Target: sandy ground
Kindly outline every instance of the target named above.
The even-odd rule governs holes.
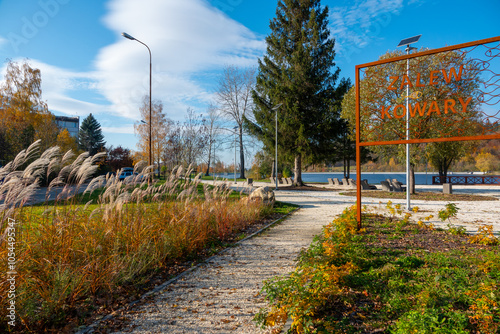
[[[131,321],[120,333],[267,333],[255,326],[252,320],[261,307],[266,305],[264,298],[259,294],[264,281],[274,276],[288,273],[294,269],[297,257],[301,249],[308,247],[314,236],[320,233],[323,226],[330,222],[347,207],[355,203],[356,198],[339,195],[339,191],[332,192],[310,191],[291,191],[283,187],[276,192],[276,200],[299,204],[302,208],[284,221],[258,235],[220,253],[171,284],[167,285],[165,289],[149,297],[147,302],[129,312],[124,316]],[[500,232],[500,201],[482,201],[478,202],[457,202],[459,209],[458,219],[452,221],[456,225],[465,226],[468,231],[474,232],[480,224],[493,224],[495,232]],[[434,202],[412,201],[412,205],[419,206],[425,216],[433,213],[436,218],[429,221],[437,225],[441,224],[437,218],[437,212],[443,208],[448,202]],[[456,186],[454,193],[471,192],[500,198],[500,187],[460,187]],[[363,198],[363,202],[374,212],[387,212],[386,205],[388,200],[368,198]],[[427,186],[417,189],[438,191],[441,187]],[[406,204],[406,200],[393,200],[394,203]]]
[[[500,201],[454,201],[459,210],[456,218],[452,218],[451,221],[442,222],[438,217],[438,212],[444,209],[446,204],[450,201],[434,201],[410,200],[411,207],[417,206],[420,211],[412,215],[415,221],[421,220],[431,215],[435,217],[428,221],[436,226],[446,228],[449,223],[458,226],[464,226],[469,233],[475,233],[480,225],[493,225],[493,230],[500,235]],[[338,212],[337,205],[345,206],[354,205],[356,201],[356,197],[339,195],[340,191],[329,192],[300,191],[295,194],[287,195],[293,191],[285,191],[283,186],[283,195],[292,196],[298,200],[302,198],[308,200],[305,202],[324,201],[328,202],[332,205],[324,208],[334,213]],[[453,193],[458,194],[472,194],[490,196],[500,199],[500,186],[453,186]],[[389,213],[386,207],[389,200],[376,198],[362,197],[362,204],[367,206],[368,210],[379,213]],[[428,186],[417,186],[417,191],[426,192],[442,192],[442,186]],[[406,206],[406,199],[399,200],[391,199],[393,205],[400,204],[404,209]],[[278,200],[282,191],[278,190]]]

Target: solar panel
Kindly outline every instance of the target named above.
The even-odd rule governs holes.
[[[417,35],[419,36],[416,36],[408,38],[402,40],[397,47],[411,44],[417,42],[419,42],[418,41],[422,35]]]

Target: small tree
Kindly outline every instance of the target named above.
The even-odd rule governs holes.
[[[140,153],[142,153],[144,161],[149,161],[149,156],[150,140],[149,136],[151,126],[151,141],[152,157],[153,159],[152,164],[160,165],[163,152],[164,152],[167,138],[172,126],[172,121],[168,119],[166,115],[163,111],[163,103],[158,100],[152,100],[151,116],[150,120],[149,95],[144,95],[140,109],[141,121],[134,123],[134,129],[135,133],[139,138],[137,145]]]
[[[258,179],[265,178],[270,176],[274,176],[274,157],[271,156],[264,151],[260,151],[255,154],[253,163],[252,168],[252,174],[254,178]]]
[[[479,170],[480,171],[484,173],[488,173],[496,170],[500,170],[500,161],[493,154],[486,152],[482,152],[477,155],[476,159],[476,166]]]
[[[104,149],[105,142],[102,133],[101,127],[97,120],[93,117],[92,112],[88,117],[84,119],[80,127],[79,136],[79,148],[85,151],[89,152],[90,155],[94,155]]]
[[[202,157],[203,150],[207,140],[207,134],[205,122],[201,115],[196,115],[194,109],[188,108],[185,121],[182,127],[181,136],[183,155],[183,160],[186,166],[197,163],[198,159]]]
[[[220,131],[218,125],[221,118],[220,112],[214,105],[210,105],[208,109],[208,114],[205,118],[205,126],[207,142],[204,146],[205,153],[207,156],[207,164],[205,174],[207,176],[209,176],[210,168],[213,160],[215,163],[215,153],[217,141],[217,137]]]
[[[63,129],[58,135],[56,141],[57,146],[59,146],[62,152],[66,152],[70,150],[71,150],[76,154],[78,150],[78,145],[76,139],[72,137],[69,133],[67,129]]]
[[[133,165],[133,161],[130,150],[121,146],[114,148],[111,146],[107,151],[107,164],[111,167],[114,172],[125,167],[130,167]]]

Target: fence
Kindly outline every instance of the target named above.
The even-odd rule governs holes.
[[[450,183],[456,185],[500,185],[500,176],[475,176],[472,175],[468,176],[432,176],[432,183],[437,185],[445,183]]]

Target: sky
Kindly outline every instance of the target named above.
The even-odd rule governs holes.
[[[0,82],[3,78],[7,58],[18,62],[28,58],[32,67],[40,68],[42,75],[42,98],[46,100],[50,111],[59,116],[79,116],[81,121],[91,113],[101,125],[107,145],[120,146],[135,150],[137,141],[132,125],[140,120],[139,108],[143,96],[149,93],[149,54],[145,46],[120,36],[124,31],[147,44],[152,52],[153,73],[152,98],[163,102],[164,110],[170,119],[182,121],[188,108],[192,108],[198,113],[205,113],[214,96],[218,80],[224,66],[235,65],[242,68],[255,66],[266,50],[265,37],[270,32],[269,23],[275,16],[277,0],[29,0],[0,0]],[[477,0],[472,3],[466,0],[443,1],[435,0],[323,0],[321,4],[330,7],[329,27],[336,42],[336,64],[341,70],[341,76],[354,80],[355,66],[377,60],[380,55],[395,49],[402,39],[422,34],[421,40],[414,46],[432,49],[493,37],[500,35],[500,0]],[[228,151],[224,159],[230,163],[232,154]]]

